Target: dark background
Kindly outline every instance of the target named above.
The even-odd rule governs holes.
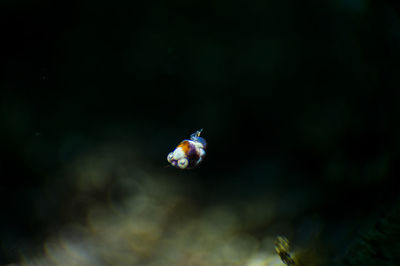
[[[106,142],[116,141],[135,146],[145,167],[187,176],[193,176],[200,188],[196,197],[200,205],[211,205],[217,202],[240,201],[250,196],[272,193],[289,195],[284,207],[297,212],[290,222],[296,223],[305,217],[316,216],[324,223],[323,240],[329,247],[331,258],[342,258],[353,240],[363,236],[360,228],[369,228],[393,209],[398,195],[399,128],[400,42],[400,9],[396,1],[288,1],[155,1],[136,3],[129,1],[3,1],[0,5],[0,102],[0,264],[18,260],[19,252],[34,252],[53,231],[72,219],[62,211],[74,191],[62,173],[83,154]],[[204,128],[204,135],[209,145],[205,161],[198,169],[184,173],[172,168],[165,168],[167,155],[177,143],[200,128]],[[294,204],[305,199],[306,204],[299,209]],[[384,259],[391,262],[396,260],[390,256]]]

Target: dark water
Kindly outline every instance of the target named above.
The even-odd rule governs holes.
[[[394,1],[224,1],[163,1],[136,3],[129,1],[3,1],[0,5],[1,42],[0,47],[0,148],[0,264],[56,256],[47,245],[61,233],[62,243],[71,243],[74,233],[68,233],[71,225],[94,229],[90,214],[99,208],[106,213],[93,220],[107,220],[116,213],[106,211],[112,205],[125,215],[109,223],[128,231],[141,227],[133,222],[141,216],[145,223],[156,220],[157,238],[152,233],[139,240],[153,242],[135,255],[123,255],[111,258],[82,249],[106,264],[179,265],[167,259],[168,249],[162,254],[150,251],[163,249],[162,242],[172,238],[174,248],[186,238],[200,239],[202,230],[218,237],[218,242],[202,242],[193,248],[202,254],[197,265],[221,265],[210,258],[221,256],[222,263],[246,265],[249,255],[234,259],[216,248],[204,251],[204,246],[226,246],[234,250],[250,250],[245,254],[261,254],[274,249],[267,242],[279,234],[288,236],[295,249],[316,249],[317,256],[329,266],[352,260],[351,249],[398,205],[398,162],[400,147],[399,101],[400,67],[400,6]],[[167,167],[166,156],[178,143],[200,128],[204,128],[203,136],[208,142],[207,157],[199,168],[187,172]],[[399,256],[383,237],[371,248],[377,251],[364,255],[376,265],[395,265]],[[97,232],[77,238],[88,247],[87,239],[102,242]],[[240,241],[230,242],[222,237],[225,227],[231,228],[229,236],[239,237]],[[159,203],[146,203],[139,209],[137,201],[141,196]],[[176,228],[193,228],[197,233],[175,233]],[[154,210],[166,210],[170,204],[178,206],[171,214]],[[158,218],[130,212],[156,213]],[[98,225],[102,231],[114,233],[108,226]],[[387,231],[392,235],[399,235],[398,228]],[[173,251],[182,254],[179,247]]]

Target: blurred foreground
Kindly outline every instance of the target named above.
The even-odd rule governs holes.
[[[76,161],[68,171],[67,179],[74,182],[70,202],[65,207],[66,216],[71,215],[69,222],[46,240],[39,254],[22,254],[20,264],[25,265],[192,265],[244,265],[253,266],[284,265],[274,248],[274,239],[278,233],[290,233],[293,226],[282,220],[277,209],[279,199],[268,196],[258,196],[245,201],[206,205],[198,203],[199,186],[196,182],[196,173],[191,171],[178,171],[172,168],[166,168],[160,172],[152,172],[141,169],[146,167],[139,163],[133,152],[123,147],[105,147]],[[282,232],[282,228],[287,228],[289,232]],[[280,224],[286,224],[278,230]],[[310,260],[316,262],[316,257]]]

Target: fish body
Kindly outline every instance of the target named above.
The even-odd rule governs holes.
[[[205,150],[207,145],[205,139],[200,136],[202,129],[191,135],[190,140],[184,140],[176,147],[174,151],[168,154],[167,159],[170,164],[181,169],[191,169],[197,167],[202,161],[206,154]]]

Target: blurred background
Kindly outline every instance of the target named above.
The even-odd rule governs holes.
[[[400,5],[395,1],[352,0],[326,1],[309,0],[303,1],[142,1],[93,1],[3,0],[0,5],[1,40],[0,45],[0,264],[18,263],[37,265],[278,265],[279,258],[274,254],[272,240],[277,235],[287,236],[294,252],[307,253],[308,265],[396,265],[400,262],[399,249],[400,219],[398,169],[400,149],[399,99],[400,69]],[[199,168],[186,172],[167,166],[166,156],[181,141],[200,128],[204,128],[203,136],[208,142],[207,156]]]

